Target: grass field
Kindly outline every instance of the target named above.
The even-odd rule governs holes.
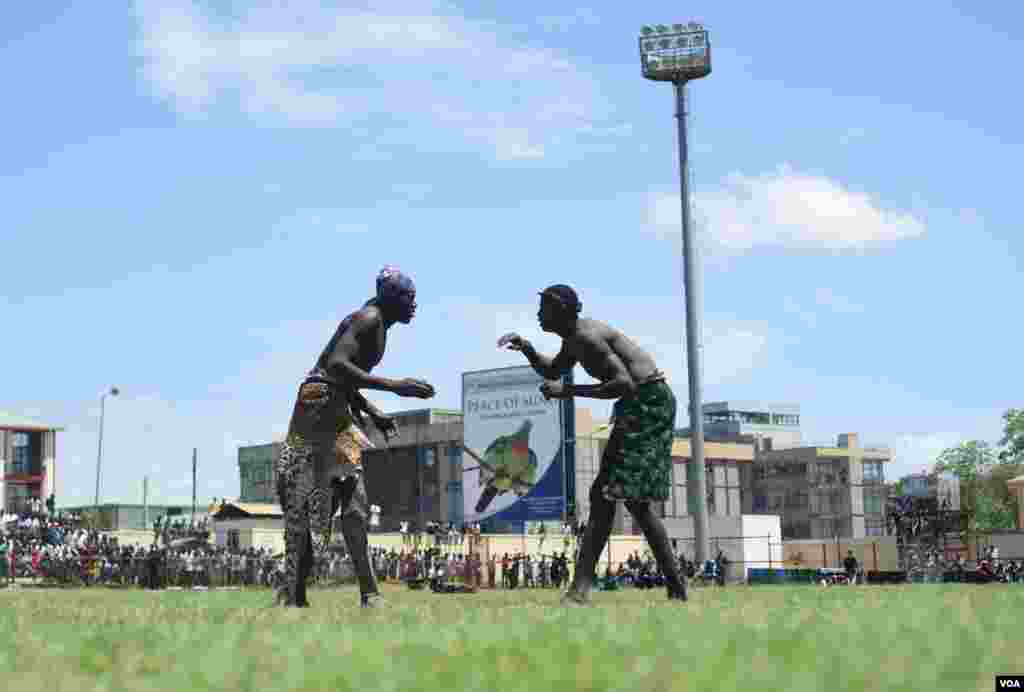
[[[267,607],[272,597],[268,591],[191,593],[105,590],[16,590],[0,592],[0,686],[10,691],[184,690],[480,690],[490,692],[565,690],[626,690],[633,692],[669,690],[992,690],[996,673],[1024,673],[1024,586],[918,585],[883,587],[743,587],[696,590],[688,604],[668,604],[662,592],[629,590],[597,594],[592,608],[563,610],[554,591],[485,592],[474,595],[441,595],[386,586],[387,610],[360,611],[354,587],[311,591],[312,609],[284,611]]]

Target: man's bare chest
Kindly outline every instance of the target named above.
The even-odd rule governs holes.
[[[367,334],[364,338],[360,340],[360,348],[357,356],[357,360],[360,366],[368,372],[378,365],[382,359],[386,349],[387,333],[384,328],[380,328],[378,331]]]
[[[565,343],[566,350],[581,367],[592,377],[601,378],[607,369],[608,364],[606,354],[592,344],[580,339],[568,339]]]

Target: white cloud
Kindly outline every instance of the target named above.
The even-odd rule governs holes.
[[[693,197],[694,221],[701,233],[704,247],[717,252],[742,252],[761,247],[777,247],[802,250],[830,250],[859,249],[921,236],[925,231],[924,223],[910,213],[885,210],[867,194],[852,191],[827,177],[796,172],[784,164],[774,172],[751,176],[739,173],[729,174],[717,188],[695,192]],[[656,233],[678,239],[680,224],[680,203],[678,194],[659,193],[648,198],[647,221]]]
[[[166,98],[180,114],[190,117],[207,117],[220,108],[233,106],[249,117],[290,124],[356,127],[379,116],[393,122],[397,118],[434,127],[439,123],[462,125],[442,131],[488,145],[499,160],[543,157],[557,132],[590,127],[590,133],[616,137],[621,133],[606,124],[609,105],[595,81],[564,56],[549,49],[515,41],[500,25],[463,18],[446,4],[424,0],[394,0],[374,4],[374,12],[326,7],[318,2],[291,2],[218,14],[210,7],[185,0],[138,0],[135,7],[140,26],[140,52],[144,60],[143,74],[159,97]]]

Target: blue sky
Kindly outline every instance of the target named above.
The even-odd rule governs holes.
[[[60,424],[58,494],[61,504],[92,501],[100,392],[116,384],[124,394],[107,402],[103,494],[106,501],[141,502],[142,475],[150,474],[153,502],[190,499],[190,450],[200,448],[199,499],[238,494],[236,448],[283,434],[296,386],[339,320],[368,296],[382,264],[397,264],[416,278],[421,309],[413,325],[395,327],[380,374],[427,377],[438,388],[434,406],[458,408],[462,370],[521,364],[518,356],[493,348],[499,334],[517,329],[550,354],[559,343],[536,328],[536,290],[559,281],[576,286],[588,315],[617,325],[653,352],[672,379],[686,420],[676,134],[671,87],[641,79],[635,40],[643,23],[703,20],[711,30],[715,72],[690,88],[693,203],[702,245],[705,400],[758,399],[800,402],[806,439],[820,443],[850,431],[896,452],[890,477],[922,468],[944,447],[966,438],[999,439],[1001,412],[1021,403],[1019,298],[1024,247],[1014,213],[1024,141],[1018,122],[1023,100],[1004,69],[1022,63],[1022,12],[1008,5],[862,3],[848,9],[814,3],[708,5],[690,18],[668,2],[571,13],[537,2],[452,4],[401,0],[368,4],[136,2],[129,10],[112,3],[32,3],[4,12],[0,66],[6,93],[0,178],[3,201],[4,388],[0,408]],[[381,394],[377,402],[391,411],[420,405]],[[603,415],[606,403],[579,401]]]

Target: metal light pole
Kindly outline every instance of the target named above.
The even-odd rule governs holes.
[[[192,459],[192,521],[195,522],[196,506],[196,484],[197,462],[197,448],[194,448]]]
[[[108,395],[113,396],[119,395],[119,389],[116,387],[112,387],[101,395],[101,411],[98,441],[98,450],[96,470],[95,492],[94,505],[98,520],[100,483],[100,479],[102,459],[102,448],[104,424],[105,400]]]
[[[688,150],[686,122],[687,116],[686,86],[688,81],[707,76],[711,71],[710,48],[707,32],[702,25],[692,22],[686,25],[644,27],[639,41],[643,76],[654,81],[672,82],[675,89],[677,122],[678,126],[684,277],[691,453],[691,462],[688,466],[688,493],[694,520],[695,560],[701,564],[710,557],[708,535],[709,518],[707,508],[701,382],[701,337],[696,250],[690,212]]]

